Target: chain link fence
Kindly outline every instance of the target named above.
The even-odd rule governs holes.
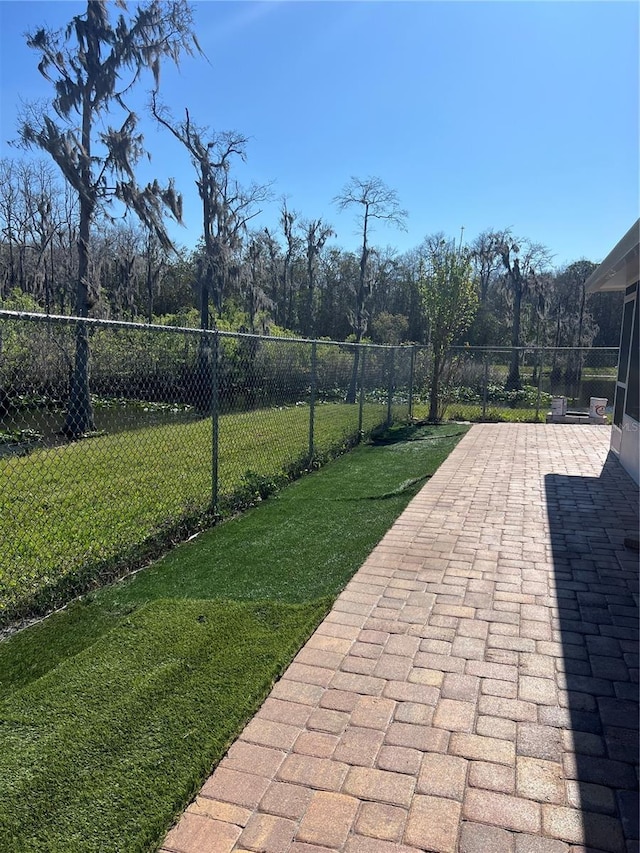
[[[391,347],[293,339],[0,311],[0,627],[26,613],[42,612],[151,559],[171,544],[217,519],[267,496],[285,482],[358,442],[363,436],[394,421],[427,417],[432,364],[427,347]],[[506,408],[524,420],[544,419],[552,395],[568,396],[570,406],[587,410],[592,395],[613,401],[618,349],[561,350],[524,348],[517,353],[522,390],[505,390],[513,349],[452,348],[441,380],[441,416],[462,420],[500,420]]]
[[[170,544],[216,519],[267,496],[282,483],[349,447],[374,430],[410,413],[411,349],[267,337],[0,311],[0,627],[26,613],[43,612],[154,557]]]
[[[568,409],[578,412],[588,412],[591,397],[606,398],[608,413],[613,409],[619,348],[559,348],[537,347],[508,348],[476,347],[452,347],[448,354],[441,379],[440,416],[456,420],[507,420],[544,421],[551,406],[552,397],[566,396]],[[417,417],[426,417],[428,410],[428,395],[432,379],[432,361],[427,347],[417,347],[415,354],[414,388],[412,414]],[[509,389],[507,380],[515,363],[518,368],[521,388]]]

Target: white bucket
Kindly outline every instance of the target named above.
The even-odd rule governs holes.
[[[562,396],[557,397],[553,397],[551,403],[551,411],[552,417],[563,417],[566,413],[566,397]]]
[[[604,418],[608,400],[606,398],[590,397],[590,405],[589,414],[590,418]]]

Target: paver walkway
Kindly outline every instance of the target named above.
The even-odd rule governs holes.
[[[417,850],[469,853],[630,853],[637,850],[637,765],[638,689],[637,602],[638,554],[624,547],[624,537],[637,536],[637,489],[615,459],[607,459],[610,431],[605,426],[475,425],[370,555],[234,745],[165,840],[163,850],[196,853],[263,851],[278,853],[413,853]]]

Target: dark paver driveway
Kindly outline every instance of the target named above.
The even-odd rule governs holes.
[[[637,553],[624,547],[625,537],[637,536],[638,490],[614,458],[608,457],[609,429],[603,426],[475,425],[374,550],[165,841],[163,850],[184,853],[267,851],[271,853],[413,853],[417,850],[468,853],[630,853],[638,850],[637,807],[638,654]]]

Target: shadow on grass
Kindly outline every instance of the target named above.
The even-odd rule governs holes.
[[[372,435],[369,442],[375,446],[385,446],[413,441],[435,441],[447,438],[462,436],[467,430],[461,430],[452,425],[450,430],[445,433],[441,432],[443,425],[439,425],[419,423],[396,425]]]
[[[638,553],[625,547],[625,539],[638,534],[638,490],[611,452],[599,478],[549,474],[544,479],[552,546],[566,686],[566,707],[544,709],[548,716],[547,724],[571,731],[574,752],[565,771],[566,778],[574,781],[574,793],[581,807],[585,848],[621,853],[638,847],[638,782],[636,772],[638,757]]]

